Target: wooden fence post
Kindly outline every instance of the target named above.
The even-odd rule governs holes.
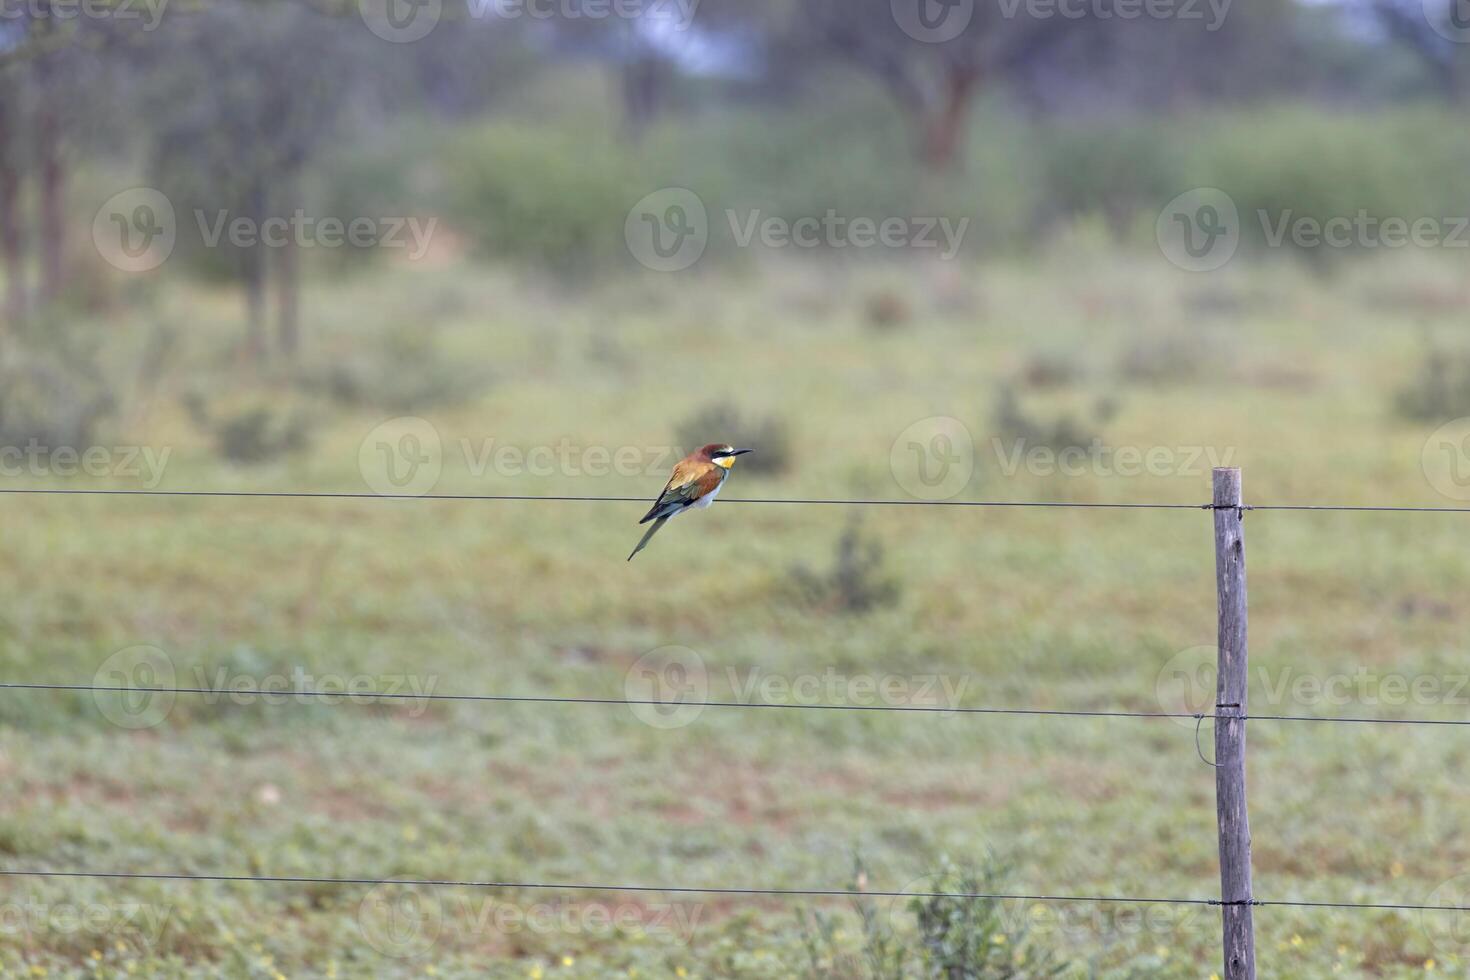
[[[1237,468],[1216,468],[1213,472],[1213,491],[1218,611],[1218,669],[1215,735],[1217,816],[1222,894],[1222,918],[1224,953],[1224,980],[1255,980],[1251,847],[1245,779],[1245,739],[1248,675],[1246,566],[1244,551],[1241,471]]]

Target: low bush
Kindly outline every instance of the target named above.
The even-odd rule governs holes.
[[[868,876],[859,860],[849,891],[853,891],[852,905],[861,923],[860,948],[855,954],[839,943],[836,916],[813,909],[800,914],[800,925],[813,977],[864,977],[873,980],[1032,980],[1066,975],[1073,967],[1031,935],[1025,916],[1007,915],[1003,902],[993,899],[949,898],[944,895],[977,895],[1005,893],[1007,874],[993,863],[969,868],[944,859],[937,873],[923,879],[923,889],[932,894],[914,897],[901,905],[862,896]]]
[[[221,415],[212,412],[202,395],[193,394],[185,398],[185,406],[195,424],[210,434],[220,458],[238,465],[254,465],[272,462],[308,448],[314,424],[307,412],[300,408],[286,408],[262,404],[252,405]]]
[[[790,573],[795,592],[811,606],[841,614],[858,614],[895,604],[901,595],[899,581],[884,572],[884,552],[879,542],[864,535],[857,523],[853,523],[844,531],[835,544],[832,566],[824,572],[815,571],[804,565],[794,566]]]
[[[1089,448],[1100,441],[1099,428],[1110,420],[1117,410],[1116,402],[1106,398],[1099,399],[1093,404],[1090,424],[1083,422],[1074,412],[1065,412],[1053,418],[1044,419],[1024,409],[1013,385],[1005,385],[1000,390],[992,416],[991,429],[995,437],[1003,442],[1028,448],[1045,447],[1057,451],[1076,448]]]
[[[1470,352],[1462,351],[1452,354],[1430,348],[1425,353],[1413,378],[1395,393],[1394,408],[1397,414],[1412,421],[1441,423],[1453,419],[1470,415]]]

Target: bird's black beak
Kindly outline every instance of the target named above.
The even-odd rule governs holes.
[[[734,456],[742,455],[753,451],[752,449],[746,448],[732,450],[729,455]]]

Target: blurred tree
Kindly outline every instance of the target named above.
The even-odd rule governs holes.
[[[18,88],[13,77],[14,72],[6,67],[0,67],[0,258],[6,283],[4,307],[5,320],[13,325],[24,318],[27,306],[24,259],[24,242],[19,211],[21,175],[15,129],[18,123]]]
[[[372,65],[362,37],[345,31],[334,17],[292,4],[257,5],[222,0],[195,17],[175,22],[167,36],[169,47],[153,76],[157,124],[153,136],[153,169],[179,210],[179,237],[233,263],[244,290],[247,325],[245,349],[250,358],[263,358],[272,348],[267,329],[268,284],[275,283],[276,347],[290,358],[300,347],[298,268],[303,225],[292,220],[302,204],[299,183],[304,167],[334,136],[358,81],[356,70]],[[286,231],[265,235],[269,227]]]
[[[64,203],[65,171],[62,156],[61,100],[64,94],[57,83],[68,51],[66,44],[60,37],[59,23],[50,0],[36,0],[38,15],[31,28],[39,38],[31,62],[33,78],[34,112],[34,137],[38,184],[38,222],[40,246],[40,276],[39,295],[43,303],[59,297],[64,277],[63,264],[66,228]]]
[[[680,71],[677,52],[693,27],[678,20],[677,6],[648,4],[642,8],[630,7],[627,15],[607,16],[605,0],[562,0],[561,15],[545,26],[553,49],[564,58],[584,58],[600,63],[611,77],[611,87],[621,105],[623,133],[637,141],[667,106]]]
[[[876,78],[916,124],[918,153],[928,168],[941,172],[961,165],[972,106],[982,87],[1022,68],[1074,33],[1085,21],[1070,17],[1007,16],[1007,5],[996,3],[937,5],[942,17],[933,22],[921,19],[927,0],[914,0],[912,23],[904,13],[908,6],[888,0],[806,0],[801,6],[809,35],[827,50]]]
[[[1470,42],[1470,23],[1465,0],[1352,0],[1360,10],[1365,3],[1387,36],[1419,57],[1447,101],[1456,104],[1470,103]],[[1458,42],[1450,39],[1461,32],[1466,38]]]
[[[110,112],[110,86],[101,82],[114,53],[139,36],[142,19],[135,10],[132,16],[109,16],[122,9],[121,0],[94,0],[81,16],[75,8],[47,0],[34,0],[0,18],[0,176],[0,258],[7,281],[4,308],[8,320],[19,320],[29,313],[33,298],[38,306],[60,299],[68,278],[68,254],[66,192],[72,157],[82,150],[83,136]],[[31,226],[23,212],[23,186],[29,177],[35,184],[34,235],[25,232]],[[27,244],[36,242],[38,281],[35,290],[27,289]]]
[[[1007,81],[1020,102],[1035,111],[1073,115],[1190,109],[1206,104],[1239,103],[1277,96],[1284,91],[1323,91],[1324,65],[1309,59],[1300,39],[1341,22],[1340,12],[1329,7],[1303,7],[1295,0],[1253,0],[1248,4],[1180,4],[1162,8],[1169,16],[1151,16],[1147,5],[1095,7],[1095,17],[1085,27],[1058,37],[1033,56],[1016,63]]]

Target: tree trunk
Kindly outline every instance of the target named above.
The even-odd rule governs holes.
[[[62,156],[62,130],[59,106],[60,94],[57,90],[55,52],[43,52],[35,58],[34,68],[38,97],[35,128],[37,161],[39,173],[39,230],[41,271],[39,293],[42,302],[51,302],[60,295],[64,281],[65,234],[66,229],[63,198],[65,174]],[[51,24],[49,4],[42,0],[47,12],[43,23]]]
[[[263,361],[268,351],[265,318],[265,294],[264,271],[259,245],[241,251],[241,272],[243,283],[247,325],[245,352],[250,361]]]
[[[1456,46],[1449,56],[1450,59],[1447,72],[1447,94],[1452,105],[1458,108],[1470,105],[1470,45],[1461,44]]]
[[[246,312],[246,332],[245,353],[251,361],[262,362],[268,354],[268,339],[266,331],[265,288],[266,269],[263,254],[263,246],[257,237],[256,241],[240,250],[240,265]],[[258,180],[245,195],[245,211],[258,230],[265,214],[265,192]]]
[[[23,240],[18,209],[19,204],[20,174],[15,160],[13,104],[0,93],[0,259],[6,284],[4,307],[5,322],[13,326],[21,322],[26,315],[26,300]]]
[[[621,70],[621,84],[624,115],[624,130],[630,140],[639,141],[662,107],[664,88],[667,80],[668,66],[656,55],[645,55],[627,62]]]
[[[288,238],[285,245],[276,250],[276,287],[278,311],[278,334],[280,350],[293,362],[296,358],[300,347],[299,324],[299,252],[294,239]]]
[[[980,79],[980,69],[969,66],[953,66],[948,69],[944,81],[944,87],[939,104],[923,123],[922,159],[929,169],[936,172],[948,172],[962,165],[963,146],[973,98]]]

